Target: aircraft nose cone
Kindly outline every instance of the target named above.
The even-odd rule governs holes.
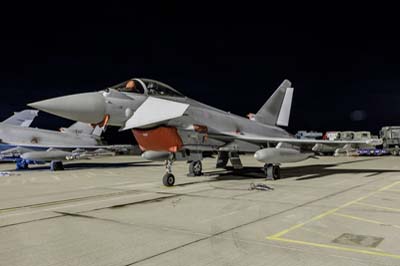
[[[99,93],[94,92],[90,93],[83,93],[49,99],[28,104],[28,106],[65,118],[76,121],[79,121],[87,123],[98,123],[102,121],[105,115],[105,110],[106,106],[104,97]]]

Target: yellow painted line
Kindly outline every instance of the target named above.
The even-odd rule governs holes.
[[[387,186],[380,189],[379,190],[379,191],[386,190],[387,190],[397,185],[398,184],[400,184],[400,181],[397,181]]]
[[[387,191],[396,192],[400,192],[400,189],[387,189]]]
[[[9,208],[1,210],[0,209],[0,214],[3,213],[13,211],[19,209],[19,207],[15,207],[17,208]]]
[[[385,186],[375,191],[371,192],[364,196],[360,197],[356,199],[343,204],[338,207],[334,208],[322,213],[302,223],[297,224],[287,229],[281,231],[271,236],[268,237],[272,238],[279,238],[292,231],[300,228],[307,224],[321,219],[338,211],[339,210],[359,202],[368,198],[375,194],[379,193],[379,192],[387,190],[398,184],[400,184],[400,181],[397,181],[393,183]]]
[[[358,202],[358,203],[355,204],[360,205],[370,207],[381,209],[389,210],[391,211],[400,212],[400,209],[388,207],[377,205]]]
[[[349,215],[340,213],[335,213],[332,215],[334,215],[351,219],[365,222],[374,224],[383,225],[387,225],[400,229],[400,226],[396,225],[394,225],[390,224],[375,220],[368,219],[356,216]]]
[[[300,228],[306,224],[319,220],[323,218],[336,212],[341,209],[351,205],[357,202],[367,198],[372,195],[372,193],[377,193],[376,191],[374,192],[370,193],[366,196],[361,197],[357,199],[346,203],[336,208],[331,209],[310,219],[305,222],[297,224],[289,228],[279,232],[269,237],[277,238],[281,237],[286,234],[296,229]]]
[[[375,251],[369,250],[360,249],[345,247],[333,245],[316,243],[303,241],[288,239],[285,238],[267,237],[268,240],[271,240],[284,242],[296,244],[305,245],[314,247],[331,249],[350,252],[358,253],[377,256],[388,257],[398,259],[400,259],[400,255],[393,254],[389,253]]]
[[[293,226],[287,229],[281,231],[271,236],[267,237],[267,239],[272,239],[279,238],[284,235],[296,229],[300,228],[306,224],[307,222],[305,223],[300,223]]]

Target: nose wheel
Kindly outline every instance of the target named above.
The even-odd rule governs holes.
[[[267,180],[274,180],[279,179],[281,178],[281,174],[280,167],[279,165],[269,164],[265,164],[263,170]]]
[[[164,186],[173,186],[175,182],[175,178],[173,174],[171,173],[166,173],[163,177],[163,182]]]
[[[171,154],[169,158],[166,160],[165,169],[166,167],[166,172],[163,177],[162,180],[164,185],[168,187],[173,186],[175,182],[175,178],[173,174],[172,173],[172,166],[174,158],[172,154]]]

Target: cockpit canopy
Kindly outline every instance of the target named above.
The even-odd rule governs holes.
[[[111,87],[110,88],[118,91],[135,93],[152,95],[155,96],[161,96],[180,97],[184,97],[183,95],[168,85],[161,82],[149,79],[131,79]]]

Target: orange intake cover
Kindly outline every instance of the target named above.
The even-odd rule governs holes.
[[[176,128],[174,127],[158,127],[158,128],[146,130],[133,129],[132,131],[138,143],[141,150],[144,151],[148,150],[159,151],[177,152],[183,145],[182,141],[180,137]]]

